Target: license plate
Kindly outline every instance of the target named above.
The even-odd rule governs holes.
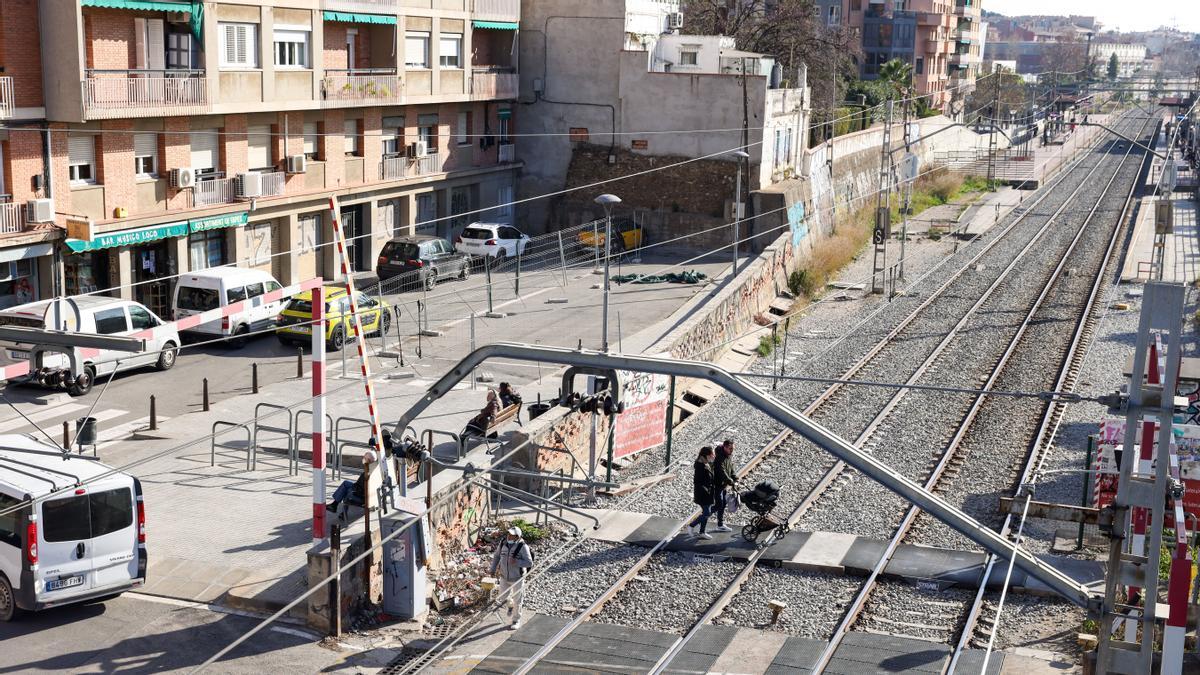
[[[26,351],[18,350],[9,350],[9,354],[10,358],[15,359],[24,360],[29,358],[30,352]]]
[[[82,585],[84,582],[84,576],[80,575],[71,577],[48,581],[46,585],[47,590],[50,591]]]
[[[297,326],[289,328],[291,331],[303,334],[311,334],[312,330],[310,326]]]

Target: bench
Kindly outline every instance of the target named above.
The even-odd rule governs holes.
[[[466,428],[460,438],[459,459],[467,452],[467,441],[472,438],[481,438],[486,442],[490,439],[494,439],[501,426],[515,418],[519,424],[521,404],[513,404],[499,410],[493,417],[481,434],[469,433]]]

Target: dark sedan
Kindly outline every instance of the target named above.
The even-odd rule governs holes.
[[[455,278],[466,279],[470,273],[469,255],[455,252],[451,244],[445,239],[425,235],[397,237],[385,244],[377,261],[376,272],[381,282],[396,278],[400,287],[409,288],[422,285],[427,289],[432,289],[440,279]]]

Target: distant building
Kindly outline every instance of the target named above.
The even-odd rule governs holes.
[[[1107,65],[1112,55],[1116,54],[1118,61],[1118,77],[1129,77],[1142,68],[1147,57],[1148,50],[1145,44],[1104,43],[1094,43],[1091,47],[1091,54],[1095,62],[1098,73],[1107,73]]]

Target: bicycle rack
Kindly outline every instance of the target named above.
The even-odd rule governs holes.
[[[251,443],[257,450],[258,446],[259,432],[264,431],[277,433],[285,435],[287,439],[288,463],[289,475],[296,475],[298,471],[298,450],[294,435],[294,424],[290,409],[285,406],[268,403],[260,403],[255,406],[254,413],[254,425],[251,437]],[[264,425],[259,422],[259,411],[263,408],[274,411],[266,416],[269,417],[283,411],[288,426],[284,427]]]
[[[311,410],[301,409],[295,412],[293,424],[293,436],[297,457],[299,457],[300,439],[304,438],[311,439],[313,435],[311,431],[302,431],[306,428],[311,429],[311,423],[306,426],[301,424],[301,415],[307,415],[311,418],[312,414]],[[325,451],[327,460],[326,466],[335,472],[331,476],[336,479],[340,477],[340,467],[336,468],[332,467],[332,450],[336,443],[336,435],[333,431],[334,427],[333,419],[329,414],[325,414],[327,435]]]
[[[255,448],[252,438],[253,433],[247,423],[236,423],[220,421],[215,421],[212,426],[212,432],[210,436],[210,466],[215,466],[216,449],[220,447],[224,449],[239,450],[234,446],[217,442],[218,428],[223,427],[234,429],[240,428],[245,430],[247,442],[246,450],[247,454],[246,463],[246,467],[247,471],[251,470],[254,463],[253,457],[255,453]]]
[[[363,428],[372,429],[373,425],[370,420],[359,418],[340,417],[335,420],[333,428],[334,434],[331,446],[334,450],[334,455],[332,463],[334,470],[334,478],[340,478],[342,469],[342,458],[344,448],[357,448],[367,450],[376,450],[370,443],[370,431],[368,431],[368,441],[342,440],[342,422],[352,422],[357,423],[352,428]]]

